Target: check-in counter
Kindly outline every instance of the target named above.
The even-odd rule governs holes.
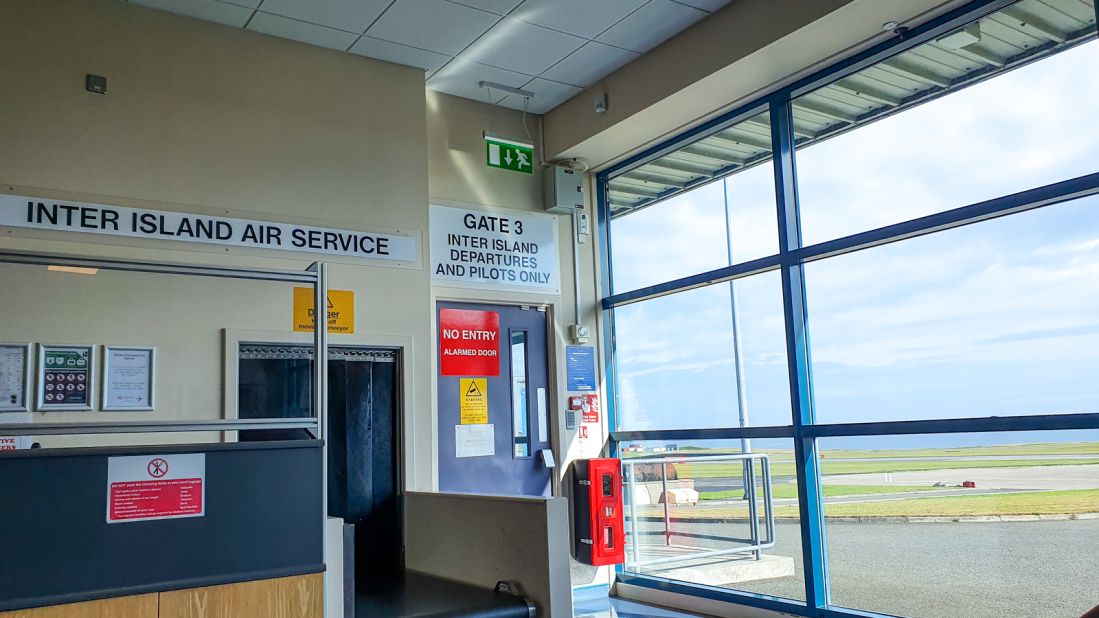
[[[0,453],[0,485],[13,497],[0,512],[5,559],[0,562],[0,618],[132,617],[187,618],[310,618],[323,616],[322,442],[315,440],[165,446],[11,451]],[[202,460],[200,515],[162,518],[137,514],[120,518],[118,489],[112,481],[112,460],[185,461]],[[151,477],[161,473],[151,467]]]

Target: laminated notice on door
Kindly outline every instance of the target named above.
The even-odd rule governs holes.
[[[538,388],[536,392],[537,403],[538,437],[538,442],[548,442],[548,411],[546,397],[546,388]]]
[[[494,424],[477,424],[475,425],[455,425],[455,432],[456,447],[455,452],[457,458],[485,456],[495,456],[494,433]]]
[[[174,455],[150,455],[119,457],[110,457],[108,461],[108,480],[107,523],[118,523],[204,516],[205,454],[178,454]]]
[[[460,391],[459,395],[460,403],[460,420],[462,425],[479,424],[485,424],[489,422],[488,409],[487,378],[462,378],[459,385]]]

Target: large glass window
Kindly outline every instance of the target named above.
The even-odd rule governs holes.
[[[1099,412],[1099,318],[1099,197],[1091,197],[811,263],[805,271],[813,360],[816,414],[819,422],[859,422],[889,420]]]
[[[604,293],[612,322],[616,429],[612,434],[627,478],[628,554],[622,575],[627,583],[742,603],[796,615],[895,615],[921,618],[1076,617],[1099,603],[1093,560],[1099,545],[1099,425],[1099,123],[1099,44],[1095,38],[1096,6],[1089,0],[1024,0],[962,7],[915,28],[850,73],[831,68],[768,98],[769,113],[731,111],[731,126],[759,130],[762,116],[774,122],[774,151],[794,154],[771,160],[772,140],[756,142],[758,159],[721,151],[722,133],[661,146],[655,159],[605,175],[608,255],[615,286]],[[709,156],[711,178],[674,185],[648,172],[701,155]],[[676,251],[654,252],[665,239]]]
[[[842,438],[822,439],[824,506],[832,602],[837,605],[917,618],[999,618],[1005,616],[1056,618],[1081,616],[1099,602],[1099,571],[1093,567],[1099,545],[1099,439],[1099,431],[1065,431]]]
[[[805,596],[797,482],[794,470],[792,441],[788,439],[757,440],[649,441],[626,442],[622,446],[626,503],[627,559],[624,569],[628,572],[704,586],[723,588],[803,601]]]
[[[811,244],[1099,171],[1099,125],[1093,117],[1099,106],[1099,80],[1093,78],[1099,61],[1099,42],[1092,40],[1058,53],[1044,54],[1040,51],[1059,45],[1070,46],[1094,33],[1095,13],[1089,2],[1074,0],[1026,0],[793,101],[795,123],[806,132],[807,146],[798,150],[798,186],[805,243]],[[970,82],[974,84],[894,114],[886,114],[928,94]]]
[[[792,421],[786,368],[781,288],[778,273],[771,272],[628,305],[615,310],[617,358],[617,386],[619,426],[635,430],[721,427],[747,425],[789,425]]]
[[[622,201],[611,222],[612,277],[615,291],[624,292],[774,254],[778,251],[773,167],[770,161],[770,127],[767,114],[762,114],[717,133],[700,142],[652,162],[615,180],[609,188],[613,200],[617,195]],[[720,170],[734,170],[732,174],[720,180],[710,181]],[[701,183],[709,183],[680,192],[681,188]],[[669,193],[674,196],[664,199],[657,197]]]

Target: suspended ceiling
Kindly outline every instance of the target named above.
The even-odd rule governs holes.
[[[1025,0],[980,19],[978,27],[948,34],[796,99],[793,103],[794,131],[798,145],[829,137],[858,126],[1082,42],[1095,36],[1096,14],[1090,0]],[[608,198],[613,217],[624,215],[771,158],[770,123],[764,113],[730,127],[723,128],[612,178],[608,184]]]
[[[542,114],[726,4],[730,0],[128,0],[133,3],[320,46],[423,69],[429,89],[522,110],[524,98],[478,87],[482,80],[534,92],[527,110]]]

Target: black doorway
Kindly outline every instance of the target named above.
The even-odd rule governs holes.
[[[356,579],[392,576],[402,569],[402,521],[399,505],[399,462],[400,359],[398,350],[339,346],[329,346],[328,514],[355,526]],[[306,345],[248,343],[239,345],[238,413],[240,418],[296,418],[312,416],[313,349]],[[241,432],[241,441],[284,439],[297,430]]]

